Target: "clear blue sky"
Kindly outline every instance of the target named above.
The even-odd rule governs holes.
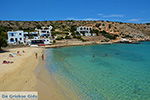
[[[52,20],[102,20],[117,21],[128,22],[137,23],[141,23],[150,22],[150,0],[1,0],[0,3],[0,20],[17,20],[32,21],[34,20],[39,21]]]

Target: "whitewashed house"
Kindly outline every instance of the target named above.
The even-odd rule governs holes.
[[[30,33],[26,32],[28,33],[24,32],[25,42],[28,46],[29,45],[31,44],[31,40],[34,39],[40,39],[39,33],[37,32],[28,32]]]
[[[43,27],[40,29],[35,29],[35,31],[33,32],[25,32],[21,30],[22,31],[11,31],[7,32],[8,36],[8,44],[26,44],[30,45],[35,44],[35,45],[44,44],[52,44],[53,41],[51,35],[52,26],[48,27]]]
[[[51,26],[47,27],[41,27],[41,29],[36,29],[34,30],[38,31],[40,37],[47,38],[51,37],[51,31],[53,27]]]
[[[76,28],[78,29],[76,31],[80,33],[81,36],[92,36],[91,31],[92,28],[91,27],[81,26]]]
[[[37,45],[42,44],[47,45],[48,44],[52,44],[50,40],[51,39],[28,39],[27,42],[28,45]]]
[[[53,27],[51,26],[47,27],[41,27],[41,29],[37,29],[37,28],[34,30],[38,32],[38,37],[30,40],[30,43],[33,44],[40,44],[38,43],[45,44],[52,44],[53,40],[51,35],[51,31]]]
[[[51,31],[53,27],[51,26],[47,27],[41,27],[41,29],[37,29],[36,27],[35,31],[37,32],[31,32],[30,35],[32,35],[32,39],[28,39],[27,42],[27,44],[32,45],[36,45],[43,44],[47,45],[48,44],[52,44],[53,40],[51,35]]]
[[[21,29],[20,31],[9,31],[7,32],[8,38],[8,44],[24,44],[25,43],[24,39],[25,41],[24,33]]]
[[[24,32],[24,35],[25,39],[39,39],[40,37],[38,32],[31,32],[27,33],[29,32]]]

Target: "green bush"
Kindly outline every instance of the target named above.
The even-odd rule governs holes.
[[[83,42],[85,42],[87,41],[83,39],[83,38],[79,39]]]
[[[99,30],[94,29],[90,31],[92,32],[90,33],[96,33],[97,36],[99,36],[100,32]]]
[[[3,47],[6,47],[7,45],[7,36],[4,32],[0,32],[0,50],[2,46]]]
[[[71,37],[69,36],[65,36],[65,39],[71,39]]]
[[[101,23],[98,23],[95,25],[98,29],[101,25]]]
[[[65,38],[61,37],[57,37],[56,40],[63,40]]]
[[[109,34],[109,33],[103,30],[103,31],[100,32],[103,36],[111,40],[113,40],[117,38],[119,36],[117,35]]]
[[[84,42],[87,41],[85,40],[80,36],[76,36],[75,38],[80,40]]]
[[[80,39],[81,39],[81,36],[76,36],[73,38]]]
[[[12,28],[11,27],[1,26],[0,27],[0,32],[6,32],[12,30]]]
[[[71,26],[70,32],[74,33],[76,31],[77,27],[78,26],[72,25],[74,26]]]
[[[133,38],[133,37],[129,35],[125,35],[121,38]]]
[[[53,40],[53,43],[56,43],[56,40]]]
[[[77,38],[75,37],[80,36],[80,33],[78,32],[72,32],[72,33],[73,38]]]
[[[58,34],[59,34],[63,33],[61,32],[52,31],[51,35],[54,36]]]

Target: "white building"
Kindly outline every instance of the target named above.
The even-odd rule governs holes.
[[[24,32],[24,35],[25,39],[39,39],[40,37],[38,32],[31,32],[27,33],[29,32]]]
[[[25,40],[24,36],[24,32],[21,30],[19,31],[9,31],[7,32],[8,36],[8,44],[24,44],[25,43],[24,38]]]
[[[28,45],[35,45],[44,44],[45,45],[52,44],[51,40],[49,39],[29,39],[26,41]]]
[[[35,31],[33,32],[25,32],[21,30],[22,31],[11,31],[7,32],[8,36],[8,44],[26,44],[30,45],[35,44],[37,45],[42,44],[52,44],[53,41],[51,35],[52,26],[48,27],[43,27],[40,29],[35,29]]]
[[[37,31],[36,35],[38,32],[38,37],[34,37],[34,38],[30,40],[30,45],[35,44],[33,45],[40,44],[52,44],[53,40],[51,35],[51,31],[53,27],[51,26],[47,27],[41,27],[41,29],[36,29],[38,28],[34,29]],[[32,34],[34,34],[33,32]]]
[[[92,28],[91,27],[81,26],[76,28],[78,29],[76,31],[80,33],[81,36],[92,36],[91,32],[90,34]]]
[[[51,37],[51,31],[53,27],[51,26],[47,27],[41,27],[41,29],[36,29],[34,30],[38,31],[40,37],[46,38]]]

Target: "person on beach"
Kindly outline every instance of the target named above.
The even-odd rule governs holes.
[[[22,52],[25,53],[24,49]]]
[[[44,60],[44,54],[42,54],[42,60]]]
[[[36,58],[37,60],[38,55],[39,54],[35,53]]]
[[[20,56],[21,56],[20,51],[17,51],[17,55]]]
[[[10,56],[11,58],[15,56],[13,54],[9,54],[9,58]]]

